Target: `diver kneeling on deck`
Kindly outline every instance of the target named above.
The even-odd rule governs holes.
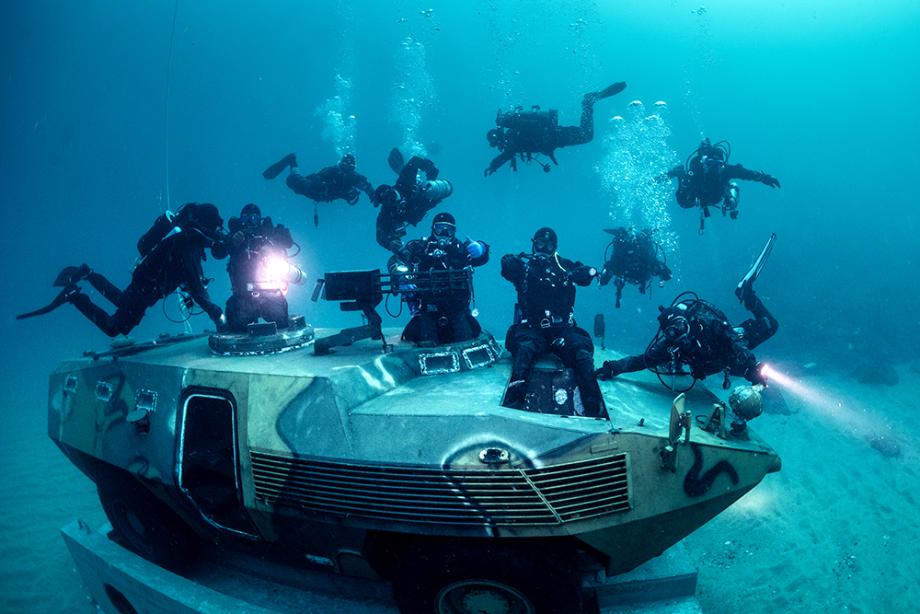
[[[472,268],[484,265],[489,259],[489,247],[485,242],[468,239],[464,241],[457,240],[455,219],[450,213],[442,212],[434,217],[430,235],[409,242],[390,259],[388,266],[391,273],[400,277],[399,287],[413,315],[402,335],[402,339],[422,344],[444,344],[475,338],[482,329],[471,313],[472,287],[471,282]]]
[[[248,325],[262,318],[267,322],[275,322],[279,328],[287,327],[289,323],[286,293],[289,283],[303,283],[303,273],[288,262],[287,250],[293,246],[294,242],[288,229],[281,224],[275,225],[269,217],[262,217],[259,207],[251,203],[244,206],[239,217],[231,217],[228,223],[229,236],[213,248],[216,258],[229,255],[228,270],[232,286],[232,294],[226,304],[227,330],[233,332],[245,332]]]

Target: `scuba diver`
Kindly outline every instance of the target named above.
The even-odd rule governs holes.
[[[357,203],[361,191],[367,194],[368,198],[373,199],[373,187],[364,175],[357,173],[355,156],[349,153],[344,155],[336,165],[323,168],[315,173],[303,176],[299,171],[295,153],[290,153],[267,168],[262,174],[265,179],[273,179],[286,169],[290,169],[286,182],[288,187],[295,193],[306,197],[314,201],[314,223],[317,227],[319,222],[317,206],[317,202],[328,202],[341,199],[352,205]]]
[[[773,233],[752,267],[738,284],[735,294],[753,316],[733,328],[724,313],[712,304],[691,292],[681,293],[668,308],[659,307],[659,329],[643,354],[605,362],[596,374],[599,379],[610,379],[620,374],[649,369],[664,383],[662,376],[677,376],[690,375],[695,381],[720,372],[724,373],[723,388],[728,389],[731,375],[740,375],[753,384],[767,384],[761,366],[752,351],[776,333],[779,323],[766,308],[752,288],[772,250],[775,237]]]
[[[605,264],[599,278],[600,286],[606,285],[613,279],[616,289],[616,308],[620,308],[622,291],[626,284],[636,285],[641,294],[645,294],[649,286],[652,277],[660,277],[659,287],[663,287],[664,283],[672,278],[672,273],[667,265],[663,249],[653,236],[654,231],[650,229],[638,231],[632,228],[619,227],[603,231],[613,236],[605,252]]]
[[[517,157],[526,162],[532,161],[537,154],[545,155],[553,164],[558,165],[554,152],[557,148],[587,143],[594,138],[594,105],[596,101],[613,96],[625,89],[626,82],[617,82],[599,91],[586,93],[582,100],[582,114],[579,126],[558,126],[558,110],[541,111],[539,106],[534,105],[529,113],[519,106],[510,112],[504,113],[499,109],[496,118],[497,127],[489,130],[486,136],[490,146],[498,149],[501,153],[494,158],[484,172],[484,176],[489,176],[506,163],[510,161],[512,170],[517,171]],[[552,169],[549,164],[536,160],[546,173]]]
[[[410,241],[388,261],[388,270],[398,279],[397,285],[413,316],[403,332],[402,339],[420,344],[446,344],[475,338],[481,331],[481,327],[470,311],[472,296],[472,268],[484,265],[489,260],[489,246],[485,242],[468,239],[462,241],[456,238],[456,221],[450,213],[440,212],[433,218],[430,236]]]
[[[439,170],[430,159],[414,156],[405,163],[402,153],[395,147],[388,156],[388,165],[398,176],[394,185],[379,185],[372,199],[374,205],[380,207],[376,222],[376,237],[378,244],[395,254],[402,249],[402,238],[406,235],[406,225],[416,226],[424,217],[426,213],[452,194],[453,188],[448,180],[438,179]],[[424,181],[419,177],[420,173],[424,175]]]
[[[547,351],[556,354],[565,366],[573,368],[586,417],[605,417],[606,412],[594,371],[593,344],[590,334],[577,326],[574,319],[575,285],[588,286],[598,274],[595,268],[560,257],[557,252],[557,235],[553,229],[544,227],[537,230],[532,239],[532,254],[506,254],[501,261],[501,275],[513,284],[517,292],[516,320],[507,332],[505,346],[512,354],[512,369],[502,406],[519,409],[524,407],[527,385],[532,366],[538,355]]]
[[[288,327],[288,304],[285,296],[289,285],[303,283],[303,272],[288,262],[287,250],[295,244],[288,229],[282,225],[275,225],[269,217],[262,217],[259,207],[251,203],[243,207],[239,217],[231,217],[228,223],[229,235],[211,249],[216,258],[222,258],[229,255],[228,270],[232,287],[232,293],[226,304],[226,330],[230,332],[245,332],[248,324],[256,322],[261,318],[268,322],[275,322],[278,328]]]
[[[55,279],[54,286],[63,288],[52,303],[38,310],[16,316],[22,319],[47,313],[66,303],[71,303],[103,332],[111,337],[128,333],[140,323],[147,309],[178,290],[192,299],[183,298],[183,308],[191,307],[191,300],[198,304],[217,326],[221,327],[224,321],[220,307],[211,302],[204,281],[201,262],[205,259],[205,248],[213,246],[221,240],[223,221],[216,207],[208,203],[187,203],[175,213],[167,212],[158,216],[151,228],[139,239],[137,246],[140,257],[133,270],[131,282],[123,291],[85,264],[64,268]],[[78,283],[84,279],[117,309],[111,316],[81,291]]]
[[[763,172],[749,170],[738,164],[728,164],[731,152],[730,144],[725,140],[713,145],[707,137],[688,158],[684,165],[679,165],[666,172],[666,178],[678,178],[679,184],[676,193],[676,200],[682,208],[701,207],[700,233],[704,229],[704,218],[711,216],[708,207],[720,204],[724,216],[727,212],[731,219],[737,219],[740,190],[734,179],[757,181],[774,188],[780,187],[780,182],[773,176]]]

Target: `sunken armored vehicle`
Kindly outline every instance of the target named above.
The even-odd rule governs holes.
[[[633,568],[654,557],[708,521],[780,467],[780,458],[737,418],[729,431],[725,406],[701,386],[677,398],[645,375],[601,384],[610,419],[584,417],[572,376],[547,357],[536,364],[524,411],[500,406],[510,366],[501,346],[486,332],[467,342],[420,348],[384,334],[373,308],[387,289],[376,271],[326,275],[325,297],[366,312],[368,325],[338,332],[312,329],[298,317],[282,332],[254,326],[246,336],[184,335],[120,347],[61,364],[49,380],[49,434],[71,461],[94,481],[117,540],[158,565],[181,572],[197,545],[241,549],[295,565],[324,568],[335,574],[392,581],[396,602],[403,612],[575,612],[592,610],[592,583]],[[615,356],[599,350],[598,361]]]

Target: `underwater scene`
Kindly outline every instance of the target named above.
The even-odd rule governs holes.
[[[2,5],[2,265],[0,407],[7,486],[0,495],[0,612],[97,612],[59,532],[77,518],[94,528],[108,521],[84,453],[111,462],[110,416],[88,417],[82,446],[64,436],[62,400],[78,384],[58,366],[94,350],[116,365],[126,344],[151,353],[136,360],[161,370],[144,379],[210,387],[206,375],[163,376],[165,367],[221,370],[232,353],[269,375],[295,378],[315,354],[330,353],[330,399],[386,389],[351,416],[371,437],[349,448],[357,460],[403,466],[412,458],[449,466],[434,448],[456,423],[520,434],[519,447],[488,444],[476,461],[498,474],[532,452],[528,484],[591,438],[636,437],[660,427],[667,448],[635,446],[628,502],[603,514],[642,513],[667,499],[661,488],[640,485],[642,455],[677,477],[681,496],[706,498],[726,484],[724,504],[649,547],[649,558],[680,539],[698,573],[696,599],[704,612],[894,612],[918,606],[920,328],[917,282],[920,223],[915,181],[920,174],[920,4],[906,0],[557,0],[319,0],[252,3],[178,0],[140,3],[35,1]],[[275,444],[295,454],[322,439],[322,421],[282,412],[273,428],[250,429],[254,465]],[[701,442],[775,457],[753,478],[740,461],[699,471]],[[425,383],[396,359],[426,363],[478,349],[489,359],[481,377],[466,357]],[[601,528],[587,491],[578,514],[552,513],[572,534]],[[710,421],[667,412],[680,393],[714,411]],[[566,611],[562,584],[521,611]],[[354,380],[343,379],[352,345],[373,349]],[[457,420],[413,431],[412,416],[434,420],[439,398]],[[559,364],[545,400],[535,388],[546,355]],[[604,539],[587,539],[602,568],[616,569]],[[132,431],[156,433],[158,417],[127,415]],[[190,438],[156,451],[168,471]],[[543,401],[577,426],[549,427]],[[183,366],[184,349],[157,349],[174,342],[206,353]],[[223,521],[246,534],[252,521],[242,512]],[[287,390],[269,398],[297,406],[301,397]],[[295,504],[260,490],[255,497],[283,506]],[[494,537],[508,528],[484,510]],[[399,424],[375,421],[398,409]],[[643,403],[659,408],[647,426]],[[465,467],[466,449],[449,460]]]

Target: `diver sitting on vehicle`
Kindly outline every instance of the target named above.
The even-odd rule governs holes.
[[[753,316],[734,328],[720,309],[691,292],[681,293],[668,308],[661,307],[658,317],[659,329],[643,354],[605,362],[596,374],[599,379],[610,379],[621,374],[649,369],[659,376],[691,376],[695,381],[720,372],[724,374],[723,388],[729,388],[729,375],[739,375],[755,384],[766,384],[761,363],[756,360],[753,350],[775,334],[778,328],[778,322],[753,290],[753,285],[772,249],[776,235],[772,235],[758,259],[738,285],[735,294]]]
[[[638,231],[632,228],[619,227],[614,229],[605,229],[605,233],[613,235],[605,254],[605,264],[599,279],[601,286],[607,285],[612,279],[616,288],[616,308],[620,308],[622,291],[626,284],[636,285],[641,294],[645,294],[654,275],[660,278],[659,286],[663,287],[664,283],[672,278],[672,273],[666,263],[664,252],[661,246],[654,238],[654,231],[650,229]]]
[[[287,250],[295,245],[288,229],[280,224],[275,225],[270,217],[262,217],[259,207],[251,203],[243,207],[239,217],[231,217],[228,223],[229,235],[213,248],[217,257],[229,255],[228,270],[232,287],[232,293],[226,304],[226,330],[232,332],[244,332],[249,324],[258,321],[260,317],[267,322],[274,322],[280,329],[289,325],[288,306],[286,295],[289,284],[299,284],[303,282],[303,274],[301,270],[289,262]]]
[[[472,268],[484,265],[489,259],[489,247],[485,242],[468,239],[464,241],[457,240],[455,218],[449,213],[441,212],[434,217],[430,235],[407,243],[399,252],[390,258],[388,268],[395,282],[413,316],[403,332],[402,339],[421,344],[443,344],[475,338],[482,330],[470,312],[470,303],[473,297],[471,280]],[[423,292],[419,286],[427,286]]]
[[[606,411],[594,373],[593,343],[590,334],[577,326],[574,319],[575,285],[588,286],[598,274],[595,268],[559,256],[557,252],[557,235],[553,229],[546,227],[537,230],[532,240],[532,254],[507,254],[501,258],[501,275],[513,284],[517,292],[517,307],[520,317],[507,331],[506,347],[512,354],[512,369],[502,406],[520,409],[524,407],[530,374],[535,360],[539,354],[547,351],[557,355],[564,365],[573,369],[586,417],[605,417]]]
[[[71,303],[103,332],[110,337],[129,333],[141,322],[148,308],[178,290],[188,295],[191,301],[183,300],[183,306],[190,306],[192,301],[196,302],[219,328],[224,320],[221,308],[211,301],[205,285],[201,263],[205,258],[205,249],[210,246],[214,255],[214,246],[221,240],[223,221],[216,207],[208,203],[187,203],[175,213],[167,212],[158,216],[151,228],[139,240],[137,246],[140,257],[132,272],[131,283],[122,291],[104,276],[92,270],[87,264],[65,267],[57,277],[53,286],[64,287],[50,305],[29,313],[18,315],[18,320],[48,313],[65,303]],[[97,305],[83,292],[78,284],[84,279],[117,309],[111,315]]]

